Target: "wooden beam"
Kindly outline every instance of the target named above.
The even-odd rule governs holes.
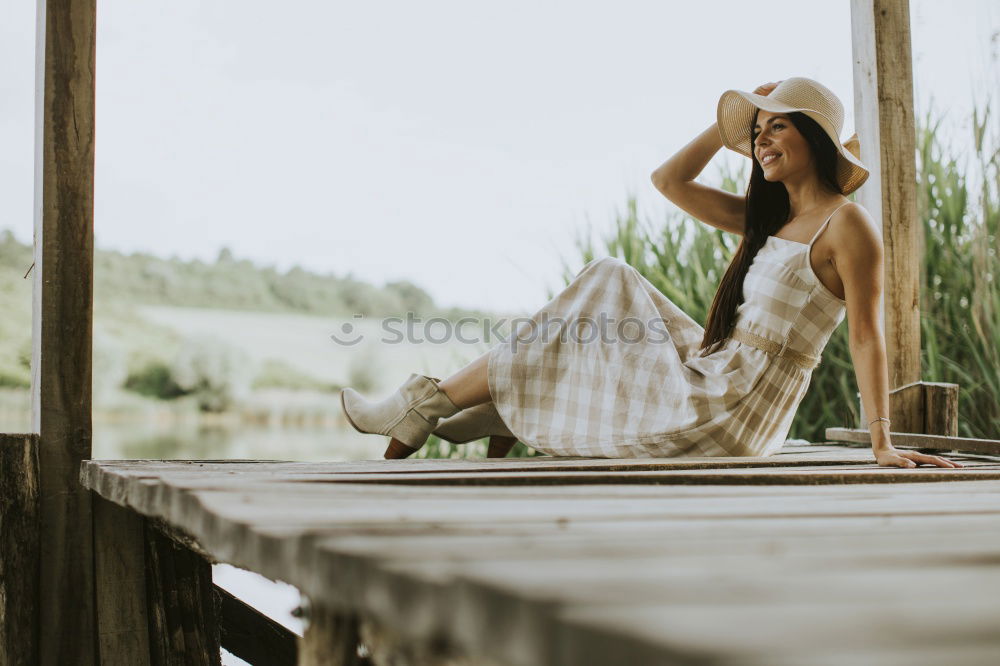
[[[36,32],[34,255],[32,376],[32,431],[39,433],[40,511],[40,626],[44,627],[46,639],[40,643],[40,664],[87,666],[95,662],[95,641],[92,535],[90,494],[78,484],[80,461],[91,458],[91,406],[95,33],[95,0],[37,0]]]
[[[908,0],[851,0],[851,11],[854,76],[855,127],[861,140],[861,159],[871,170],[870,180],[857,191],[857,199],[881,225],[885,247],[883,323],[886,338],[890,388],[918,381],[921,374],[920,353],[919,272],[921,259],[921,229],[917,215],[916,198],[915,132],[909,4]],[[923,424],[923,405],[916,394],[908,394],[912,399],[895,406],[891,416],[895,430],[918,432]]]
[[[39,549],[38,514],[39,487],[37,449],[37,435],[32,434],[0,435],[0,664],[36,664],[38,660],[38,592],[39,578],[38,553]]]
[[[891,431],[890,435],[893,445],[899,448],[916,448],[943,451],[955,451],[993,455],[1000,455],[1000,440],[970,438]],[[871,432],[866,429],[852,429],[835,427],[825,429],[826,440],[871,444]]]
[[[211,563],[197,553],[163,533],[154,521],[95,495],[93,499],[96,585],[95,592],[97,615],[99,662],[102,666],[179,666],[196,665],[217,666],[220,662],[220,598],[212,581]],[[279,661],[267,660],[253,663],[284,663]],[[294,637],[289,639],[294,651]]]
[[[250,664],[266,664],[270,666],[294,666],[297,662],[297,648],[298,636],[293,632],[242,601],[223,588],[216,585],[214,590],[220,610],[220,626],[221,646],[229,652]]]
[[[96,591],[96,608],[99,662],[103,666],[147,666],[150,662],[147,605],[144,519],[136,513],[108,501],[95,494],[93,499]]]
[[[197,554],[171,540],[145,521],[146,561],[146,589],[148,608],[151,663],[155,666],[220,666],[221,660],[218,612],[212,579],[211,564]]]

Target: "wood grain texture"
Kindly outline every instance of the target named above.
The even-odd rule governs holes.
[[[958,436],[959,400],[959,385],[952,383],[940,383],[922,382],[924,386],[924,404],[925,422],[924,433],[954,437]]]
[[[38,641],[39,539],[38,522],[39,506],[38,437],[33,434],[0,434],[0,664],[35,664],[38,660]]]
[[[939,451],[956,451],[970,453],[978,453],[994,456],[1000,456],[1000,440],[993,440],[914,433],[889,431],[894,446],[901,448],[918,448]],[[831,440],[871,444],[871,434],[869,430],[842,428],[827,428],[824,435]]]
[[[342,663],[350,657],[344,622],[324,625],[322,613],[360,618],[356,631],[372,640],[372,655],[405,663],[561,665],[705,663],[806,663],[817,654],[836,654],[848,663],[897,663],[921,653],[914,646],[956,645],[954,663],[969,663],[1000,646],[994,628],[1000,620],[1000,603],[992,592],[1000,579],[1000,480],[990,477],[1000,469],[1000,459],[959,454],[964,470],[894,470],[869,466],[855,448],[825,445],[793,448],[756,465],[708,467],[706,461],[630,460],[515,460],[359,461],[347,463],[265,463],[206,461],[93,461],[81,468],[81,480],[108,498],[182,530],[214,557],[294,585],[309,598],[312,646],[300,651],[301,663]],[[897,483],[801,483],[791,477],[868,475],[906,473]],[[683,483],[691,475],[760,475],[769,481]],[[574,476],[634,476],[648,482],[574,483]],[[952,471],[974,473],[929,484],[920,477]],[[492,480],[502,474],[518,478],[517,486]]]
[[[861,145],[861,161],[871,170],[869,180],[857,192],[857,199],[881,226],[884,244],[884,281],[883,324],[887,347],[890,389],[920,380],[919,275],[923,241],[916,206],[916,157],[909,0],[851,0],[852,45],[854,68],[854,118]],[[918,432],[924,427],[922,395],[906,394],[891,408],[894,427],[902,431]]]
[[[97,496],[92,501],[94,516],[95,572],[95,604],[98,639],[99,663],[103,666],[142,666],[150,664],[150,646],[148,633],[144,517]]]
[[[270,666],[294,666],[298,662],[297,637],[295,633],[261,613],[219,586],[215,586],[214,590],[220,614],[219,621],[221,647],[249,664],[266,664]]]
[[[210,564],[192,551],[174,542],[146,522],[145,526],[146,592],[148,603],[150,662],[153,666],[221,666],[218,600],[215,595]]]
[[[91,458],[91,406],[95,89],[96,0],[37,0],[34,249],[32,378],[32,430],[40,434],[40,624],[47,638],[40,644],[40,664],[87,666],[96,659],[93,587],[93,563],[90,495],[78,484],[79,461]]]

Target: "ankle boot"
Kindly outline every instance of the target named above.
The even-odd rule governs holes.
[[[348,420],[355,429],[364,433],[388,435],[392,438],[387,453],[394,452],[393,457],[405,457],[422,447],[440,419],[454,415],[461,411],[438,386],[440,379],[413,373],[395,393],[380,401],[368,401],[352,388],[342,388],[341,397],[342,406]],[[400,450],[399,444],[406,448]]]
[[[433,434],[453,444],[462,444],[489,436],[488,452],[487,457],[504,457],[518,441],[500,417],[494,403],[490,401],[463,410],[456,415],[440,421]]]

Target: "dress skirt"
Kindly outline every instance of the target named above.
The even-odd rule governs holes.
[[[630,265],[617,258],[607,257],[589,261],[566,287],[535,314],[514,326],[509,339],[491,348],[488,358],[489,390],[501,418],[520,441],[544,454],[617,458],[642,457],[770,455],[781,446],[811,373],[751,346],[729,338],[709,356],[699,356],[704,329]]]

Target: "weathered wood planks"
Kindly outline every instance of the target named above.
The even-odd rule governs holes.
[[[148,627],[145,543],[145,520],[142,516],[97,496],[92,503],[94,520],[94,556],[96,585],[95,599],[98,651],[98,662],[104,666],[141,666],[150,663],[150,645]]]
[[[38,530],[39,500],[38,439],[36,434],[0,434],[0,664],[36,664],[39,656],[39,633],[37,600],[39,588],[39,537]]]
[[[301,664],[350,662],[350,617],[371,618],[370,633],[409,644],[416,663],[452,663],[439,656],[456,647],[470,655],[499,664],[811,663],[811,655],[845,655],[862,662],[891,663],[899,655],[921,654],[913,645],[956,645],[954,663],[968,663],[999,648],[1000,603],[991,592],[1000,582],[1000,480],[997,458],[954,455],[967,467],[954,470],[875,468],[858,448],[805,447],[764,460],[721,461],[724,468],[712,470],[702,460],[512,460],[362,461],[351,463],[302,463],[93,461],[82,466],[80,480],[103,496],[191,535],[212,556],[295,585],[309,598],[318,623],[300,649]],[[894,483],[843,483],[853,473],[901,475]],[[835,481],[814,486],[791,478],[816,475]],[[488,477],[506,475],[520,478],[519,485],[495,482]],[[603,474],[627,480],[605,484],[589,478]],[[767,482],[731,480],[732,475],[767,477]],[[927,484],[928,474],[962,473]],[[339,645],[339,662],[321,647]],[[689,475],[704,475],[705,482],[687,483]],[[490,483],[475,486],[477,474]]]

